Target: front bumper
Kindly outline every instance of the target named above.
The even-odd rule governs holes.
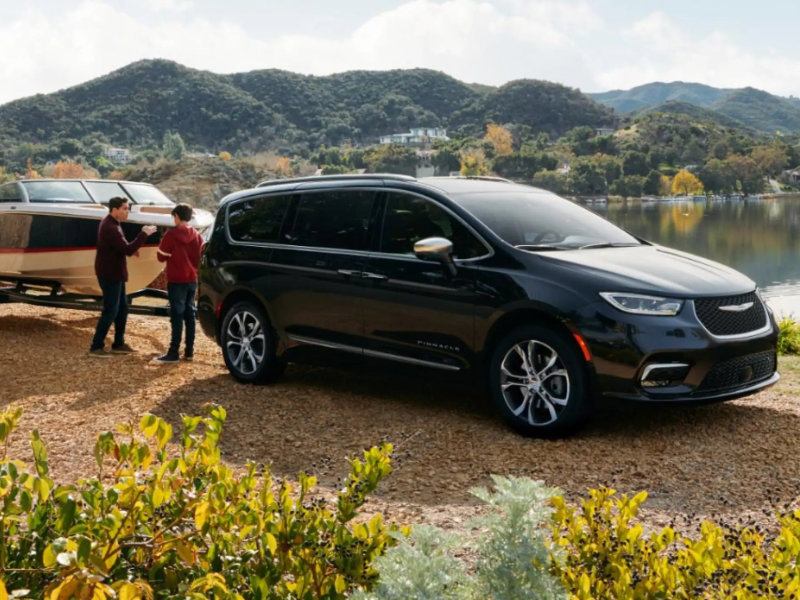
[[[710,334],[700,323],[691,307],[686,307],[675,317],[644,316],[624,313],[603,303],[595,303],[583,310],[577,328],[590,348],[598,396],[652,402],[715,402],[747,396],[772,385],[779,380],[776,351],[778,331],[771,314],[767,311],[768,326],[759,331],[734,337],[721,337]],[[653,365],[687,365],[680,379],[652,387],[643,384],[643,379]]]

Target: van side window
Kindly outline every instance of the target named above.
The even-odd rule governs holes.
[[[354,250],[367,250],[369,241],[369,228],[375,193],[368,190],[330,190],[323,192],[309,192],[302,195],[298,203],[293,227],[287,234],[284,242],[294,245]]]
[[[438,205],[422,197],[399,193],[389,193],[381,239],[380,252],[413,255],[413,247],[415,242],[428,237],[444,237],[453,243],[453,257],[464,259],[488,254],[488,249],[459,221]]]
[[[244,242],[278,242],[281,228],[286,212],[291,200],[291,196],[270,196],[250,199],[232,205],[229,210],[228,217],[228,223],[230,235],[233,240]]]

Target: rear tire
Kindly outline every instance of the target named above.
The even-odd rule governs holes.
[[[262,308],[251,301],[243,301],[235,304],[225,313],[220,334],[220,342],[225,363],[232,376],[240,382],[253,383],[274,381],[283,373],[285,362],[276,357],[276,336]]]
[[[559,437],[571,433],[587,415],[589,407],[586,364],[583,358],[573,342],[564,335],[545,326],[525,326],[516,329],[504,337],[494,349],[490,365],[490,382],[492,398],[502,417],[511,428],[524,435],[535,437]]]

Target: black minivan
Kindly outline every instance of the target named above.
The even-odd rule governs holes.
[[[596,397],[654,401],[710,402],[747,396],[776,382],[777,326],[751,279],[721,264],[639,239],[580,206],[546,191],[494,178],[435,177],[425,178],[378,174],[325,176],[269,181],[223,198],[200,266],[198,314],[204,331],[218,341],[230,373],[241,382],[269,381],[280,375],[286,362],[302,355],[299,349],[315,347],[446,370],[475,372],[484,380],[501,415],[517,432],[538,436],[563,435],[581,421]]]

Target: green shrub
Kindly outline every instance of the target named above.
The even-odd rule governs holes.
[[[645,537],[641,526],[631,524],[647,494],[616,496],[614,490],[603,488],[590,491],[590,497],[582,501],[580,510],[570,507],[559,497],[554,498],[553,547],[565,560],[553,562],[552,571],[566,587],[572,599],[581,600],[600,598],[633,600],[644,599],[717,599],[800,598],[800,510],[778,518],[782,529],[776,539],[768,543],[765,535],[751,526],[736,529],[703,522],[698,540],[681,536],[669,527]]]
[[[800,354],[800,323],[789,317],[783,317],[778,324],[779,328],[778,345],[778,353],[782,355],[789,354]]]
[[[479,529],[474,542],[429,526],[416,526],[410,536],[375,560],[380,576],[379,583],[371,593],[359,592],[353,598],[357,600],[463,600],[483,599],[508,600],[566,598],[565,591],[549,571],[552,558],[546,540],[546,525],[552,511],[548,501],[556,492],[528,478],[509,478],[494,476],[495,491],[491,492],[481,487],[471,492],[496,509],[474,523]],[[454,557],[453,552],[469,545],[477,556],[473,572],[469,572],[464,562]]]
[[[48,476],[46,448],[35,431],[31,439],[36,470],[30,473],[20,461],[0,459],[0,593],[61,600],[74,597],[91,599],[180,598],[268,599],[272,598],[325,599],[344,598],[355,589],[371,586],[378,576],[372,561],[394,543],[379,514],[363,524],[352,522],[367,496],[390,471],[390,444],[364,451],[363,461],[355,458],[332,511],[325,501],[310,495],[316,479],[301,473],[297,491],[286,481],[274,482],[267,469],[261,473],[249,462],[238,476],[220,461],[219,441],[226,415],[223,407],[208,405],[206,417],[184,417],[179,451],[173,455],[167,445],[172,437],[172,427],[161,419],[148,414],[139,423],[140,436],[130,424],[99,436],[94,453],[101,473],[76,485],[54,487]],[[0,443],[7,446],[8,437],[17,424],[22,411],[11,408],[0,415]]]

